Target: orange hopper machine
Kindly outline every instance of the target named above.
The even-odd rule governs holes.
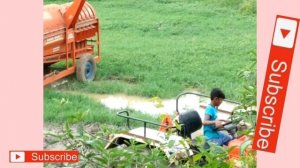
[[[100,62],[100,42],[99,21],[93,8],[86,0],[74,0],[74,2],[59,5],[55,4],[45,5],[43,14],[44,24],[44,33],[43,37],[44,51],[43,61],[44,67],[44,86],[70,75],[76,73],[77,79],[80,81],[91,81],[95,78],[96,68],[96,63]],[[49,66],[59,62],[65,62],[65,67],[61,70],[49,71]]]

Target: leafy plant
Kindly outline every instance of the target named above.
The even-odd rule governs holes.
[[[256,108],[257,104],[256,95],[257,91],[256,78],[256,61],[252,61],[252,63],[247,66],[243,69],[238,72],[238,77],[242,79],[243,83],[242,84],[241,95],[240,102],[241,102],[240,106],[235,109],[233,117],[242,117],[243,120],[248,123],[251,124],[250,129],[253,133],[256,123],[256,118],[257,112]],[[251,51],[250,56],[256,56],[256,52],[252,52]]]
[[[158,167],[166,167],[166,161],[160,150],[156,148],[148,148],[146,144],[138,144],[133,141],[128,142],[123,148],[104,149],[107,142],[108,133],[107,131],[105,135],[103,132],[99,132],[93,135],[82,130],[76,133],[71,129],[70,124],[66,122],[62,133],[57,135],[49,133],[46,134],[46,136],[51,136],[52,140],[53,141],[48,143],[62,143],[67,150],[78,150],[80,154],[80,162],[76,166],[85,168],[102,167],[129,167],[127,168],[136,167],[147,167],[151,168]],[[69,164],[66,166],[75,166],[70,164]],[[108,129],[102,128],[103,131]]]
[[[66,164],[62,166],[67,166],[88,168],[105,167],[109,168],[128,167],[145,167],[149,168],[162,167],[174,167],[191,168],[195,167],[216,168],[222,167],[227,168],[235,167],[236,166],[234,162],[228,158],[228,154],[233,148],[226,148],[218,146],[214,143],[206,142],[204,137],[200,136],[193,140],[186,139],[179,142],[183,145],[183,149],[187,154],[191,149],[195,154],[191,157],[182,157],[185,155],[180,155],[173,153],[168,160],[161,150],[165,147],[174,147],[175,142],[171,140],[166,144],[161,144],[161,146],[157,148],[150,148],[151,141],[146,144],[141,144],[131,140],[117,147],[109,149],[105,149],[105,146],[108,142],[110,131],[116,132],[118,130],[112,130],[102,125],[101,131],[94,134],[89,133],[79,127],[79,130],[74,132],[69,123],[67,122],[64,127],[63,132],[57,135],[55,134],[47,133],[46,136],[50,136],[53,141],[48,143],[62,143],[67,150],[78,150],[80,154],[80,162],[75,164]],[[244,154],[238,161],[242,167],[255,167],[256,158],[252,155]],[[170,131],[167,136],[171,135]]]

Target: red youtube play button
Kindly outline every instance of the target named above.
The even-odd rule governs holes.
[[[13,163],[21,163],[25,162],[25,152],[23,151],[11,151],[10,154],[10,162]]]
[[[290,32],[290,30],[285,29],[281,29],[281,31],[283,38],[286,38]]]
[[[298,22],[295,20],[290,19],[286,18],[278,18],[276,22],[276,24],[273,41],[273,45],[280,47],[287,48],[293,48],[296,36],[297,24]]]

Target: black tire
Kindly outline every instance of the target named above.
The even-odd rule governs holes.
[[[76,71],[77,79],[80,81],[84,82],[93,81],[95,77],[96,71],[96,63],[93,56],[89,55],[83,55],[85,56],[81,56],[77,62]]]
[[[45,63],[47,64],[43,64],[44,74],[45,75],[51,72],[50,65],[51,67],[52,63]]]

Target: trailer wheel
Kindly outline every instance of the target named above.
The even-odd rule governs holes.
[[[47,64],[43,64],[44,74],[45,75],[51,72],[50,66],[53,64],[50,63],[45,63]]]
[[[93,57],[89,55],[83,55],[85,56],[81,56],[77,63],[76,71],[77,79],[80,81],[87,82],[85,81],[90,81],[94,80],[96,71],[96,63]]]

